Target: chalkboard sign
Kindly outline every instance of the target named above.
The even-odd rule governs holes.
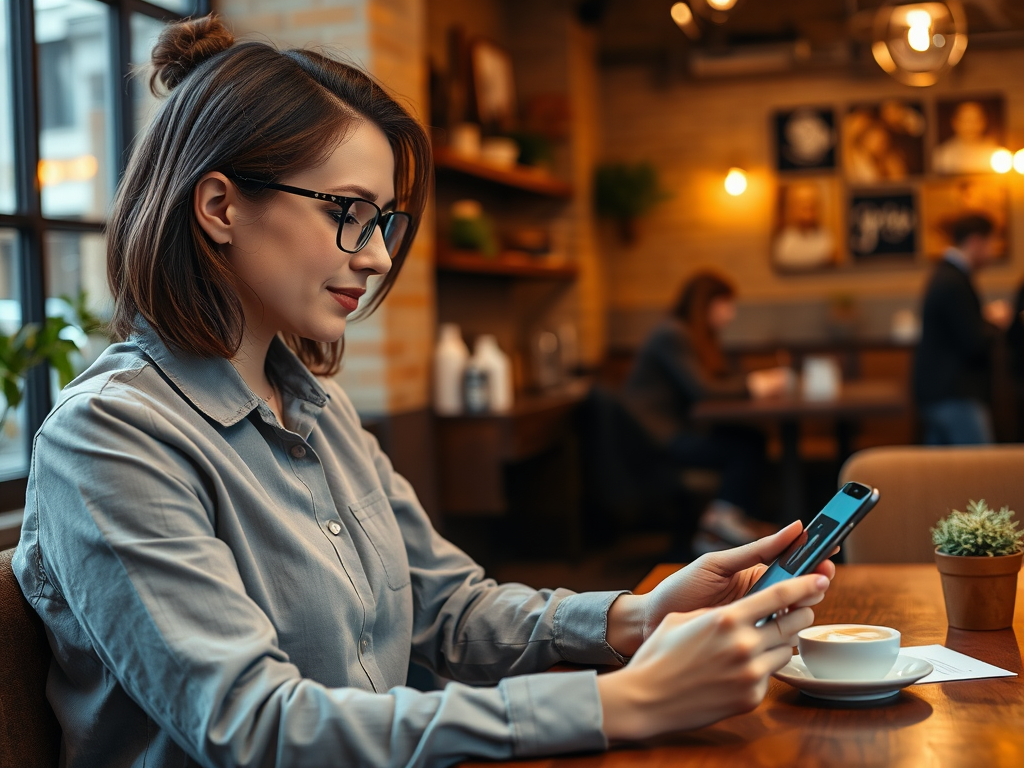
[[[868,261],[873,259],[894,257],[913,258],[917,251],[918,213],[914,194],[909,191],[875,193],[858,192],[851,195],[848,219],[848,242],[850,253],[855,261]]]

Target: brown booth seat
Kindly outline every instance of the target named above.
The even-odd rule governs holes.
[[[840,471],[840,484],[856,481],[878,487],[881,499],[876,507],[850,535],[843,546],[846,563],[921,563],[934,561],[930,529],[952,509],[965,510],[968,500],[984,500],[996,510],[1005,504],[1016,511],[1018,519],[1024,520],[1024,445],[995,445],[991,446],[943,447],[899,446],[873,448],[854,453]]]
[[[46,698],[45,685],[52,655],[42,622],[23,596],[11,568],[13,548],[0,552],[0,768],[51,768],[58,765],[61,736],[60,727]]]

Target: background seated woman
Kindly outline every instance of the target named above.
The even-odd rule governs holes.
[[[640,350],[622,392],[627,406],[653,439],[665,447],[680,466],[720,470],[721,480],[716,496],[697,521],[698,531],[692,548],[705,551],[747,543],[766,533],[766,525],[748,515],[755,505],[765,459],[765,438],[758,430],[742,426],[705,426],[694,424],[689,416],[694,405],[702,399],[775,395],[786,389],[788,377],[783,368],[744,375],[734,369],[724,357],[718,332],[735,317],[735,289],[727,279],[710,271],[697,273],[686,283],[669,316],[655,328]]]

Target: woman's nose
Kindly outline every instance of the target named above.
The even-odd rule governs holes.
[[[385,274],[390,270],[392,262],[386,246],[381,228],[376,226],[373,234],[365,246],[352,256],[351,267],[354,271],[369,271],[375,274]]]

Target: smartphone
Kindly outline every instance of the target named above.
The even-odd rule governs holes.
[[[875,505],[879,498],[879,490],[855,481],[845,484],[780,557],[774,561],[747,593],[752,594],[787,579],[813,572],[832,552]],[[758,627],[776,616],[772,616],[758,621]]]

